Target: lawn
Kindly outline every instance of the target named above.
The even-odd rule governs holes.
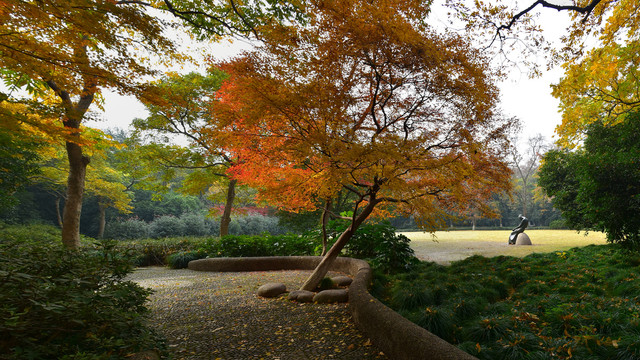
[[[419,259],[444,264],[454,261],[463,259],[473,255],[481,255],[488,257],[502,255],[522,257],[532,253],[544,253],[556,251],[565,251],[571,248],[594,244],[599,245],[606,243],[605,234],[600,232],[580,233],[570,230],[529,230],[525,231],[534,245],[528,246],[516,246],[507,244],[509,230],[491,231],[477,230],[475,231],[440,231],[433,234],[421,232],[403,232],[402,234],[411,239],[411,246]]]

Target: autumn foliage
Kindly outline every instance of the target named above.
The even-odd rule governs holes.
[[[508,188],[509,171],[502,161],[510,123],[496,112],[497,90],[493,84],[495,78],[482,54],[461,37],[436,33],[423,22],[429,11],[427,2],[388,0],[372,4],[348,0],[309,2],[306,12],[313,14],[307,27],[280,27],[272,31],[262,47],[236,60],[218,65],[231,76],[212,105],[221,125],[229,129],[228,148],[243,160],[230,169],[230,173],[242,182],[258,189],[260,199],[288,210],[310,210],[345,189],[355,195],[351,225],[328,254],[327,259],[334,258],[360,224],[378,208],[391,206],[398,212],[415,216],[424,227],[432,230],[444,222],[446,212],[473,204],[487,213],[486,201],[492,193]]]

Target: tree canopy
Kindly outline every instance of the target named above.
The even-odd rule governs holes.
[[[141,96],[150,96],[148,87],[144,85],[145,78],[158,72],[152,67],[157,65],[157,59],[165,62],[179,58],[171,41],[163,36],[164,24],[147,13],[142,5],[107,1],[78,0],[70,1],[51,0],[41,1],[25,1],[12,0],[0,2],[0,78],[12,88],[10,94],[2,94],[1,102],[22,102],[29,105],[32,111],[60,121],[64,127],[46,127],[52,134],[64,138],[69,166],[66,201],[63,216],[62,241],[70,249],[79,247],[79,226],[87,164],[91,161],[84,150],[83,130],[81,124],[102,88],[114,88],[120,92]],[[9,124],[21,121],[19,117],[8,115],[1,120]],[[17,89],[26,89],[34,99],[21,98]],[[159,59],[155,54],[165,55]]]
[[[322,268],[330,263],[362,222],[384,206],[391,206],[402,213],[415,215],[424,227],[432,229],[444,223],[446,211],[475,201],[481,210],[489,211],[486,202],[493,192],[508,189],[510,172],[503,161],[510,122],[496,112],[497,90],[493,82],[495,78],[482,54],[459,36],[435,33],[424,21],[429,12],[429,4],[421,1],[387,0],[370,4],[352,0],[308,1],[306,9],[310,19],[306,27],[281,26],[269,34],[273,40],[239,59],[219,65],[230,77],[211,106],[228,130],[229,150],[243,160],[229,169],[232,176],[257,189],[261,199],[285,209],[312,209],[322,200],[332,199],[341,189],[355,194],[350,226],[327,254],[323,262],[304,287],[313,288],[324,274]]]
[[[640,242],[640,219],[637,215],[640,210],[640,146],[636,138],[640,130],[640,113],[634,112],[622,122],[614,125],[597,122],[589,125],[583,148],[577,151],[561,150],[549,151],[545,156],[540,172],[540,185],[553,200],[554,206],[563,211],[563,216],[570,227],[577,229],[605,231],[609,241],[622,243],[629,246],[637,246]]]
[[[133,124],[137,131],[148,136],[149,143],[140,148],[149,162],[161,163],[165,174],[176,169],[189,169],[188,173],[182,182],[184,191],[192,194],[207,193],[212,201],[221,195],[215,190],[221,182],[226,188],[223,201],[225,204],[221,219],[220,236],[227,235],[235,196],[237,180],[229,178],[225,171],[237,162],[236,158],[224,149],[223,143],[219,139],[227,134],[219,134],[216,115],[210,112],[207,106],[211,95],[219,89],[226,75],[218,70],[212,70],[207,74],[190,73],[185,75],[169,74],[157,84],[162,94],[152,102],[145,102],[150,116],[144,119],[135,119]]]
[[[559,99],[562,112],[562,123],[556,128],[560,145],[570,147],[578,145],[584,138],[588,124],[599,121],[615,123],[621,121],[640,106],[640,94],[638,90],[638,74],[640,42],[640,3],[630,0],[609,1],[595,0],[578,0],[561,3],[539,0],[518,7],[504,1],[475,1],[471,7],[462,1],[449,0],[448,4],[467,24],[466,30],[479,30],[486,42],[514,62],[531,65],[537,75],[544,71],[536,59],[545,58],[547,67],[562,64],[565,74],[558,84],[553,86],[553,95]],[[570,13],[570,21],[565,33],[553,39],[545,38],[542,32],[544,25],[538,20],[543,14],[544,10],[554,16],[553,11]]]

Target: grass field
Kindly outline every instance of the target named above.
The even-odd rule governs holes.
[[[452,261],[460,260],[476,254],[488,257],[503,255],[522,257],[532,253],[541,253],[557,251],[564,251],[571,248],[593,244],[606,244],[605,234],[599,232],[581,233],[571,230],[528,230],[524,232],[531,238],[532,246],[523,246],[507,245],[510,230],[477,230],[475,231],[439,231],[434,234],[419,232],[403,232],[402,234],[411,239],[411,246],[419,259],[443,264],[447,264]]]

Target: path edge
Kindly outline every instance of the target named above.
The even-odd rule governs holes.
[[[346,273],[353,277],[353,281],[349,288],[349,308],[355,323],[361,332],[367,336],[388,358],[401,360],[408,359],[418,359],[469,360],[478,358],[472,356],[403,317],[376,299],[368,292],[372,279],[372,271],[368,263],[363,260],[344,257],[337,257],[330,270]],[[314,270],[322,258],[318,256],[286,256],[282,257],[211,258],[189,261],[188,268],[195,271],[229,272],[292,270]]]

